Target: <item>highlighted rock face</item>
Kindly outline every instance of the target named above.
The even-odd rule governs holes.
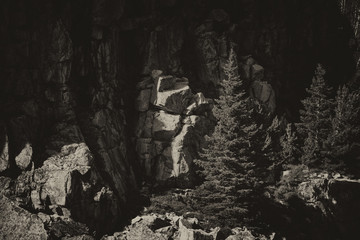
[[[151,84],[147,79],[140,82],[137,86],[139,93],[137,100],[137,106],[150,106],[146,112],[142,112],[140,108],[136,108],[140,112],[135,134],[136,138],[136,148],[138,157],[147,177],[161,181],[165,181],[171,178],[188,177],[192,174],[192,162],[197,153],[203,135],[207,133],[211,124],[211,118],[209,118],[211,110],[210,102],[206,99],[202,93],[192,94],[188,84],[188,79],[184,78],[178,78],[171,76],[162,76],[162,71],[158,70],[153,70],[151,76],[155,84]],[[151,89],[151,98],[144,98],[144,91],[149,92]],[[142,101],[151,101],[149,102],[140,102]]]
[[[170,140],[176,135],[178,130],[180,126],[180,115],[176,115],[168,114],[163,111],[158,111],[160,112],[155,112],[153,121],[152,132],[152,136],[157,140]]]
[[[37,199],[36,191],[37,192],[41,202],[45,203],[47,199],[50,200],[51,205],[66,206],[66,199],[70,197],[74,182],[72,178],[74,173],[78,172],[82,175],[86,174],[91,167],[92,156],[87,146],[83,144],[75,144],[64,146],[61,150],[60,154],[51,157],[45,161],[42,168],[35,170],[34,179],[35,183],[38,185],[37,190],[33,190],[32,194],[33,200]]]
[[[155,80],[155,88],[153,88],[152,97],[152,104],[168,112],[177,114],[181,114],[182,112],[187,106],[189,102],[192,97],[191,89],[189,88],[187,79],[183,78],[179,79],[180,78],[175,78],[171,76],[164,77],[160,77]]]
[[[31,145],[28,143],[27,142],[21,151],[15,158],[16,165],[21,169],[26,169],[29,165],[32,159],[32,155],[33,151]]]

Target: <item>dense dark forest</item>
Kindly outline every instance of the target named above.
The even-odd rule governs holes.
[[[0,4],[0,220],[0,239],[126,239],[130,240],[153,239],[205,240],[270,239],[355,239],[360,233],[360,4],[357,0],[118,0],[2,0]]]

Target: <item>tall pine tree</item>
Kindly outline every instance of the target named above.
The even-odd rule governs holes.
[[[230,49],[229,58],[223,68],[226,78],[220,83],[222,90],[219,99],[215,100],[213,112],[218,121],[212,136],[206,138],[207,146],[200,155],[201,159],[197,162],[203,169],[202,173],[205,177],[205,182],[194,192],[198,201],[197,204],[207,216],[221,222],[225,225],[236,225],[240,222],[244,222],[249,213],[253,183],[255,182],[253,173],[255,165],[251,158],[252,150],[254,148],[253,139],[258,131],[258,127],[251,118],[252,112],[253,111],[251,101],[246,95],[238,71],[238,66],[235,53],[233,49]]]
[[[338,88],[337,94],[335,98],[335,110],[334,115],[331,122],[332,126],[332,132],[329,136],[328,140],[331,147],[332,156],[334,160],[340,160],[340,162],[348,162],[352,160],[358,156],[360,148],[360,102],[360,90],[350,90],[347,86],[343,86]]]
[[[305,109],[300,110],[300,122],[297,126],[298,131],[303,139],[302,156],[302,160],[305,164],[318,163],[326,157],[327,155],[326,141],[331,131],[331,121],[333,102],[330,98],[331,91],[332,89],[327,84],[324,78],[325,72],[324,68],[318,63],[310,88],[306,89],[306,91],[309,95],[308,97],[301,101]]]

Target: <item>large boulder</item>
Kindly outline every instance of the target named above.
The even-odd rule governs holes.
[[[152,127],[152,135],[154,139],[159,140],[166,140],[170,141],[177,133],[180,127],[181,121],[180,122],[181,117],[182,116],[178,115],[169,114],[163,111],[158,111],[160,112],[155,112]]]
[[[30,143],[26,143],[20,152],[15,158],[16,165],[21,169],[26,169],[30,164],[32,160],[32,156],[33,152],[32,147]]]
[[[32,191],[31,195],[34,206],[39,206],[47,204],[58,206],[65,206],[72,193],[72,190],[79,186],[74,186],[76,183],[73,178],[75,173],[79,173],[82,175],[86,174],[91,168],[93,156],[88,148],[83,142],[79,144],[74,144],[63,146],[60,153],[47,159],[41,168],[35,170],[34,177],[34,183],[38,186]]]
[[[40,240],[44,240],[49,239],[43,223],[40,218],[36,215],[28,212],[16,205],[17,204],[1,194],[0,195],[0,239],[25,239]]]

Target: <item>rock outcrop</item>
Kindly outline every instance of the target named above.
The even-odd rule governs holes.
[[[322,172],[312,173],[306,168],[303,168],[300,178],[292,181],[286,180],[294,176],[294,170],[289,170],[283,173],[282,181],[287,182],[287,188],[283,185],[287,190],[281,190],[288,199],[280,202],[287,205],[287,210],[292,214],[289,219],[295,227],[295,217],[306,217],[306,223],[300,220],[297,224],[303,224],[297,227],[303,227],[307,224],[309,224],[307,232],[302,233],[302,237],[309,236],[318,236],[322,238],[348,238],[357,234],[360,221],[358,201],[360,200],[360,180],[356,180],[348,178],[337,173]],[[295,206],[296,211],[292,210]]]
[[[211,106],[209,100],[204,97],[202,93],[192,94],[188,84],[190,82],[185,78],[179,78],[171,76],[163,76],[161,71],[153,70],[151,79],[147,77],[137,85],[139,93],[136,102],[137,109],[139,112],[139,120],[135,132],[137,153],[147,178],[163,181],[173,178],[183,177],[188,178],[192,175],[192,163],[197,154],[202,137],[209,132],[211,124]]]
[[[250,96],[256,99],[260,102],[265,105],[270,112],[274,112],[276,108],[276,97],[275,92],[271,84],[264,79],[265,75],[265,69],[261,65],[257,64],[255,60],[250,56],[246,56],[242,58],[241,67],[241,75],[248,84],[249,86],[249,92]]]
[[[262,235],[256,237],[248,230],[244,227],[242,228],[238,227],[233,229],[227,234],[219,234],[220,228],[218,227],[211,229],[208,231],[203,230],[199,224],[199,220],[195,218],[188,218],[171,213],[164,214],[166,215],[154,214],[150,214],[137,217],[131,220],[131,225],[126,226],[124,231],[115,233],[111,236],[104,236],[101,240],[118,240],[123,239],[132,240],[143,239],[145,235],[148,240],[164,240],[168,239],[181,240],[214,240],[218,239],[235,240],[250,240],[261,239],[259,240],[274,239],[271,237],[268,238]]]
[[[37,239],[42,240],[49,239],[43,223],[39,217],[35,214],[30,213],[18,206],[12,201],[6,197],[0,194],[0,227],[1,237],[4,239]]]
[[[94,239],[89,232],[89,229],[83,224],[74,221],[70,218],[56,213],[52,215],[49,215],[41,212],[39,213],[31,213],[26,210],[15,200],[13,200],[3,195],[4,191],[0,195],[0,236],[4,239],[32,239],[36,240],[55,239],[77,239],[92,240]],[[0,179],[1,185],[5,183],[5,179]],[[61,214],[61,211],[57,212]],[[3,185],[2,187],[7,187]]]

